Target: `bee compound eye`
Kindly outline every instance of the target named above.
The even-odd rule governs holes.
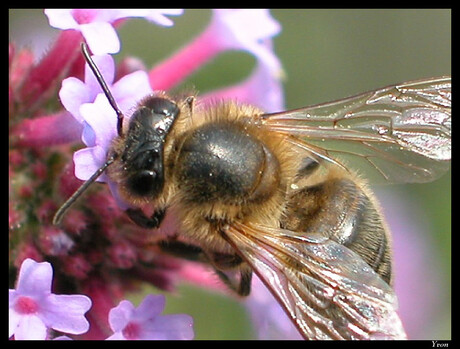
[[[136,196],[140,197],[144,197],[153,196],[161,191],[162,185],[162,180],[158,177],[156,172],[151,170],[142,170],[128,177],[126,184],[129,190],[129,192]]]

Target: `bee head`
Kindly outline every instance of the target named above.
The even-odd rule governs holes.
[[[175,103],[168,99],[163,97],[149,96],[140,104],[139,108],[135,111],[130,120],[129,127],[124,139],[124,147],[120,158],[124,174],[126,190],[132,195],[139,198],[154,198],[162,191],[164,184],[164,174],[163,153],[165,140],[172,126],[180,111],[179,107]]]

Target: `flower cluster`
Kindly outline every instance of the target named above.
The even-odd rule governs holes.
[[[155,247],[155,242],[160,236],[133,224],[123,212],[124,205],[109,182],[114,195],[105,187],[92,186],[85,194],[85,198],[76,202],[59,227],[52,225],[53,215],[61,204],[105,161],[109,143],[116,134],[116,115],[108,103],[91,71],[86,66],[80,50],[82,40],[88,44],[94,59],[118,104],[127,117],[137,101],[153,90],[172,88],[193,72],[226,50],[242,50],[256,57],[256,65],[248,78],[237,85],[207,93],[202,97],[203,101],[219,98],[237,98],[269,111],[283,109],[282,73],[281,65],[272,48],[272,37],[279,33],[281,28],[267,10],[214,10],[208,27],[192,41],[168,59],[148,69],[142,69],[128,57],[116,66],[110,54],[118,52],[121,46],[115,29],[131,17],[142,17],[158,25],[169,26],[174,22],[167,16],[183,14],[178,10],[53,10],[45,10],[50,25],[63,30],[43,57],[37,61],[32,52],[9,43],[9,115],[10,119],[9,184],[9,255],[11,275],[20,269],[16,289],[10,292],[10,332],[17,339],[24,338],[24,332],[34,333],[35,338],[48,338],[51,330],[67,333],[74,338],[95,339],[116,338],[192,338],[191,319],[186,316],[176,318],[171,315],[159,316],[165,300],[156,296],[145,299],[136,310],[127,300],[119,303],[127,292],[136,290],[145,282],[167,291],[172,290],[178,279],[186,279],[215,287],[221,287],[209,273],[203,273],[203,267],[166,256]],[[75,298],[75,313],[50,310],[65,296]],[[81,325],[77,328],[69,328],[66,316],[77,316]],[[26,281],[25,276],[46,280],[36,288]],[[167,215],[161,228],[174,227],[174,220]],[[53,264],[53,295],[50,291],[51,268],[47,261]],[[75,151],[82,141],[85,147]],[[108,181],[103,174],[98,181]],[[37,325],[35,332],[30,332],[30,327]],[[66,296],[80,293],[87,296]],[[10,287],[16,283],[12,277]]]
[[[53,273],[51,265],[47,262],[38,263],[29,258],[22,263],[18,277],[16,289],[9,289],[9,337],[13,337],[17,340],[41,340],[50,338],[50,330],[78,335],[87,332],[89,324],[84,315],[91,306],[91,300],[85,295],[56,295],[51,292],[52,279]],[[106,339],[193,339],[193,322],[190,316],[182,314],[172,315],[160,315],[164,308],[165,303],[164,296],[158,296],[148,295],[136,309],[129,301],[124,301],[109,311],[109,324],[113,334]],[[71,339],[67,336],[60,336],[53,339]]]

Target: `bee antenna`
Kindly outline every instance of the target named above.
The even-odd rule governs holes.
[[[52,221],[53,225],[60,225],[62,219],[67,210],[71,207],[82,193],[105,171],[109,165],[113,163],[115,159],[115,156],[112,156],[87,180],[75,191],[72,195],[58,210],[55,214]]]
[[[88,45],[83,41],[81,45],[83,55],[85,59],[96,78],[108,100],[110,104],[116,113],[117,115],[117,130],[118,136],[122,137],[123,135],[122,128],[124,116],[122,112],[118,106],[105,81],[99,69],[91,57],[89,51]]]

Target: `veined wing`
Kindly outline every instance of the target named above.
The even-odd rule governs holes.
[[[253,269],[283,307],[302,335],[307,339],[405,339],[405,334],[396,311],[396,299],[391,287],[387,284],[355,253],[342,245],[321,236],[307,235],[286,230],[266,227],[237,224],[228,228],[225,233],[226,239]]]
[[[289,139],[297,145],[324,159],[343,159],[353,164],[357,159],[361,160],[356,166],[367,165],[373,169],[385,180],[391,182],[426,182],[437,178],[449,168],[451,156],[451,77],[441,77],[404,83],[383,88],[340,100],[284,112],[261,115],[261,123],[271,130],[294,136]]]

